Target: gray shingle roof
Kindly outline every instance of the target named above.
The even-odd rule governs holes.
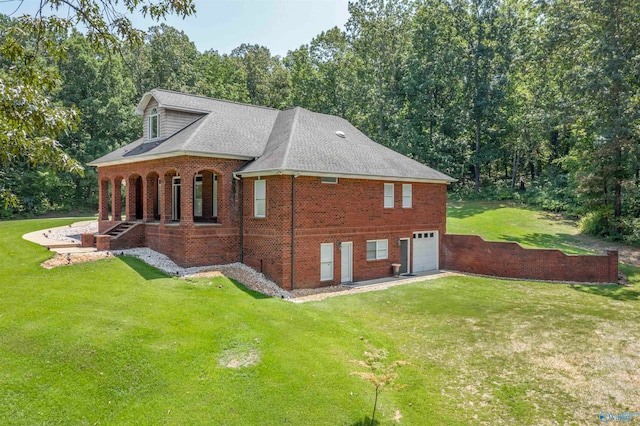
[[[143,110],[151,96],[164,108],[204,112],[204,116],[175,134],[163,140],[144,143],[142,138],[91,163],[97,166],[137,161],[186,153],[213,156],[217,155],[251,159],[256,158],[237,173],[241,175],[265,175],[277,173],[290,174],[294,173],[307,174],[388,178],[450,182],[454,179],[392,150],[374,142],[347,121],[339,117],[312,112],[300,107],[280,111],[271,109],[160,90],[153,90],[143,98],[138,108]],[[344,132],[344,138],[337,135],[337,131]]]
[[[254,174],[271,171],[291,171],[321,174],[349,175],[442,181],[453,181],[454,179],[392,150],[374,142],[343,118],[312,112],[300,107],[280,112],[264,154],[242,170],[240,174]],[[338,136],[335,132],[344,132],[345,138]]]

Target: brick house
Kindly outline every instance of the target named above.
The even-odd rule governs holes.
[[[398,263],[402,273],[414,273],[439,268],[440,245],[446,229],[446,185],[454,179],[374,142],[342,118],[312,112],[298,106],[283,111],[156,89],[144,95],[136,110],[143,118],[143,137],[92,162],[97,167],[100,191],[99,229],[110,248],[145,246],[166,254],[183,267],[242,262],[262,272],[285,289],[326,286],[392,275],[392,263]],[[126,204],[123,213],[121,192],[125,184]]]

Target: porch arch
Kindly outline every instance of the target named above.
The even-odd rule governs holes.
[[[193,180],[194,187],[193,194],[193,218],[194,222],[198,222],[219,223],[219,210],[221,203],[221,186],[219,185],[221,174],[212,169],[202,169],[195,174]]]
[[[134,220],[143,220],[143,182],[142,177],[138,174],[133,174],[129,176],[126,187],[126,212],[127,220],[131,221]]]
[[[112,217],[112,221],[122,221],[122,208],[123,200],[122,193],[124,177],[122,175],[118,175],[113,178],[111,189],[111,201]]]
[[[157,172],[153,171],[145,176],[144,195],[144,208],[143,221],[150,222],[160,220],[162,203],[161,198],[162,191],[161,184],[162,180]]]

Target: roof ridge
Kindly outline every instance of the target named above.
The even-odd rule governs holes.
[[[289,155],[291,147],[291,143],[295,130],[298,120],[299,114],[301,107],[296,106],[292,108],[294,111],[294,115],[291,126],[289,130],[289,134],[287,139],[285,152],[281,163],[283,168],[287,168],[287,162]]]
[[[195,97],[208,100],[227,103],[238,105],[253,107],[258,108],[275,111],[282,111],[278,109],[266,106],[252,104],[234,101],[223,99],[209,97],[207,96],[175,91],[166,89],[155,88],[146,93],[150,93],[153,91],[159,91],[185,96]]]

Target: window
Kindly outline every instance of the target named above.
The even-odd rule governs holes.
[[[403,184],[402,187],[402,207],[405,208],[411,208],[412,206],[412,185],[410,184]]]
[[[320,280],[323,281],[333,280],[334,260],[334,243],[325,243],[321,244],[320,263]]]
[[[323,184],[337,184],[338,182],[338,178],[336,177],[323,177],[322,176],[321,181]]]
[[[393,208],[394,206],[394,184],[392,183],[384,183],[384,208]]]
[[[213,174],[212,179],[213,179],[212,184],[212,216],[217,218],[218,214],[218,184],[217,175]]]
[[[388,259],[388,240],[374,240],[372,241],[367,241],[367,260],[371,260]]]
[[[255,180],[254,183],[254,217],[264,218],[266,215],[266,180]]]
[[[159,137],[159,116],[156,108],[152,108],[152,109],[149,116],[149,139],[154,139]]]
[[[196,217],[202,217],[203,213],[203,176],[200,174],[194,176],[194,184],[193,215]]]

